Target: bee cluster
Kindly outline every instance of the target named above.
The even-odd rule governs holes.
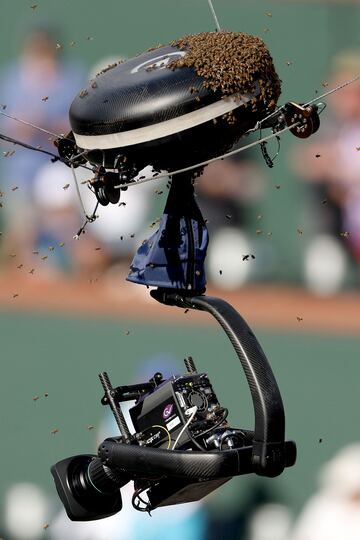
[[[218,32],[205,32],[194,35],[188,35],[171,42],[171,45],[187,51],[186,55],[167,64],[170,69],[185,67],[193,67],[198,75],[205,79],[204,86],[215,91],[220,91],[223,96],[239,94],[253,93],[255,82],[259,85],[260,95],[252,100],[252,108],[256,111],[258,102],[265,102],[270,111],[274,108],[281,93],[281,82],[275,70],[272,58],[264,42],[258,37],[241,32],[233,32],[222,31]]]

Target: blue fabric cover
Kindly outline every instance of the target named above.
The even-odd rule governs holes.
[[[184,216],[178,217],[171,214],[163,214],[159,228],[149,239],[144,241],[138,250],[130,266],[131,270],[127,279],[133,282],[150,286],[183,290],[205,291],[206,282],[204,264],[208,242],[208,232],[204,222]]]

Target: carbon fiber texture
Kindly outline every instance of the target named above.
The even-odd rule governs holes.
[[[151,478],[163,475],[180,478],[197,479],[213,479],[250,473],[253,469],[251,462],[252,447],[244,447],[240,449],[218,452],[172,451],[140,446],[122,444],[113,439],[107,439],[99,446],[99,456],[110,469],[114,468],[127,473],[132,473]]]
[[[255,441],[277,442],[284,441],[285,433],[285,418],[283,404],[278,386],[265,354],[255,336],[245,321],[234,308],[224,301],[216,298],[208,297],[194,297],[190,300],[196,308],[210,312],[223,328],[234,348],[244,370],[252,396],[255,415]]]
[[[166,59],[166,55],[173,54],[179,54],[179,49],[169,46],[165,46],[150,52],[145,53],[116,66],[102,74],[75,98],[70,109],[70,121],[73,131],[78,134],[89,135],[101,135],[131,130],[137,128],[159,123],[191,112],[220,99],[219,95],[203,87],[203,79],[197,75],[192,68],[184,68],[173,70],[162,66],[151,70],[151,65],[160,55]]]

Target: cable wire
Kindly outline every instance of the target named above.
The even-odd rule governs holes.
[[[204,166],[219,160],[221,160],[246,150],[251,148],[257,145],[272,139],[298,126],[301,122],[298,122],[286,127],[281,130],[271,134],[258,140],[233,150],[222,155],[178,170],[161,173],[157,173],[151,177],[146,178],[141,180],[129,182],[115,186],[114,185],[114,189],[119,189],[136,185],[163,178],[168,176],[172,176],[193,170]],[[250,132],[247,132],[243,135],[246,135]]]
[[[178,443],[185,430],[186,430],[194,418],[196,414],[198,409],[197,406],[195,406],[185,411],[185,415],[186,414],[190,413],[190,417],[186,423],[181,430],[176,439],[172,448],[172,450],[174,450]],[[191,413],[189,412],[192,411]]]
[[[72,161],[76,159],[80,156],[84,154],[84,152],[70,159],[63,158],[60,156],[54,153],[39,147],[36,147],[32,145],[19,140],[0,133],[0,139],[18,146],[41,153],[42,153],[51,157],[53,163],[59,161],[67,165],[73,162]],[[93,172],[93,169],[85,165],[78,165],[81,167]]]
[[[208,0],[209,7],[210,9],[215,22],[216,27],[219,32],[221,31],[221,28],[216,14],[215,10],[213,6],[212,0]]]
[[[2,111],[0,111],[0,114],[3,116],[18,122],[24,125],[26,125],[32,127],[32,128],[42,132],[50,135],[54,137],[63,139],[67,140],[71,140],[66,137],[62,134],[59,135],[52,132],[46,129],[36,125],[32,123],[18,118]]]

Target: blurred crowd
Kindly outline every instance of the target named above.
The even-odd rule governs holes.
[[[52,163],[47,155],[2,142],[0,187],[1,203],[1,231],[0,258],[2,271],[27,271],[51,278],[60,275],[93,278],[122,269],[124,276],[138,244],[153,232],[152,228],[163,211],[166,193],[159,181],[122,193],[120,204],[98,209],[99,219],[89,226],[78,242],[72,239],[86,218],[77,198],[71,170],[60,162]],[[346,281],[349,261],[356,267],[360,265],[360,189],[359,184],[360,162],[360,83],[355,83],[330,96],[327,113],[322,118],[322,129],[307,143],[297,144],[296,153],[288,164],[307,187],[307,218],[312,224],[312,235],[305,248],[302,272],[303,283],[318,294],[331,294],[341,289]],[[264,242],[265,232],[256,226],[255,216],[266,194],[267,169],[248,152],[206,167],[203,175],[197,183],[197,197],[211,235],[207,263],[207,280],[221,289],[235,290],[250,280],[273,279],[271,267],[274,256],[270,242]],[[102,59],[88,74],[79,61],[67,59],[55,37],[57,33],[50,27],[38,27],[28,34],[19,57],[3,70],[0,86],[0,126],[3,133],[33,146],[54,152],[54,138],[69,131],[68,112],[72,99],[93,75],[115,59]],[[326,87],[333,87],[356,76],[360,70],[360,54],[354,50],[337,55],[334,60]],[[77,172],[86,211],[90,215],[97,201],[84,182],[92,177],[92,171],[79,168]],[[41,132],[30,124],[46,129]]]

